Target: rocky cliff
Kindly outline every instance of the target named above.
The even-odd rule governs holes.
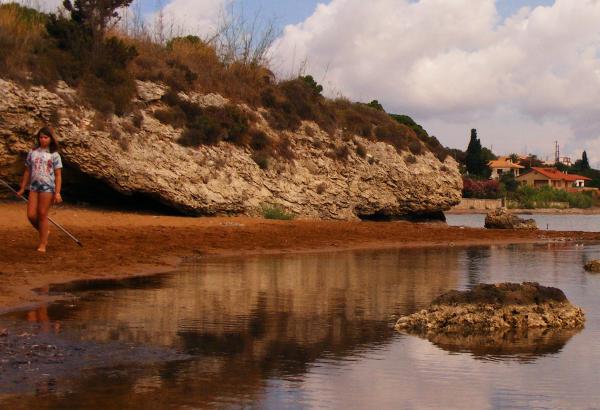
[[[269,127],[259,110],[254,112],[258,127],[273,139],[288,138],[292,154],[289,159],[274,159],[265,170],[258,166],[249,149],[222,142],[217,145],[187,148],[176,143],[182,130],[160,123],[152,113],[164,107],[161,97],[166,91],[164,87],[151,83],[138,82],[137,115],[103,118],[97,113],[78,104],[75,91],[62,82],[52,91],[42,87],[25,88],[13,82],[0,80],[0,177],[15,183],[22,172],[23,158],[32,145],[34,132],[45,122],[54,122],[61,146],[61,154],[67,167],[90,178],[86,186],[91,191],[104,184],[122,195],[141,194],[185,213],[201,215],[235,214],[258,215],[266,204],[276,204],[300,217],[346,219],[406,216],[436,213],[447,209],[459,202],[462,183],[455,161],[449,157],[442,163],[430,151],[416,157],[407,152],[398,153],[392,146],[339,132],[332,136],[322,131],[315,123],[306,122],[297,132],[275,131]],[[188,95],[181,97],[203,106],[224,104],[227,100],[217,95]],[[326,153],[341,149],[345,150],[347,157],[342,160]],[[67,189],[72,181],[66,178]],[[357,153],[359,143],[363,152]]]

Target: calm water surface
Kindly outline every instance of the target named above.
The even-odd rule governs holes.
[[[559,231],[579,231],[596,232],[600,231],[600,215],[579,215],[537,214],[534,213],[530,214],[517,214],[522,218],[535,220],[539,229],[546,230],[544,229]],[[485,214],[446,214],[447,224],[453,226],[480,227],[484,227]]]
[[[93,367],[57,380],[51,393],[28,392],[4,402],[34,408],[242,408],[447,408],[600,408],[600,276],[583,272],[582,265],[588,259],[600,257],[600,246],[518,245],[520,246],[345,252],[329,254],[210,259],[186,263],[178,273],[158,276],[150,280],[81,285],[71,289],[79,298],[49,306],[43,315],[60,338],[98,343],[120,342],[171,348],[188,356],[184,359],[137,366]],[[486,353],[485,349],[455,348],[393,331],[394,316],[408,314],[424,307],[436,296],[449,289],[466,289],[480,282],[533,281],[563,289],[572,302],[584,308],[588,319],[584,330],[568,337],[539,341],[538,345]],[[33,312],[22,312],[3,317],[0,322],[25,321]]]

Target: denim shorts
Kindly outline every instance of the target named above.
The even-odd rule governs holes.
[[[51,185],[43,183],[37,181],[33,181],[30,186],[30,191],[32,192],[45,193],[54,193],[55,191],[55,187]]]

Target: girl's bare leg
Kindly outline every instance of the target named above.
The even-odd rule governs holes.
[[[38,206],[37,213],[39,230],[40,243],[37,250],[40,252],[46,252],[47,243],[48,243],[49,228],[48,215],[50,207],[52,203],[53,193],[48,193],[44,192],[38,194]]]
[[[37,230],[39,230],[38,217],[38,192],[34,192],[30,191],[28,199],[27,216],[29,221],[33,227]]]

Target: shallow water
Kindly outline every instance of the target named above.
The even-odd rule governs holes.
[[[600,231],[600,215],[580,215],[558,214],[539,214],[534,213],[530,214],[517,214],[522,218],[535,220],[539,229],[543,230],[566,231],[575,231],[596,232]],[[446,214],[446,219],[449,226],[460,226],[481,228],[484,227],[485,214]]]
[[[170,349],[186,357],[153,362],[80,366],[70,375],[57,377],[50,389],[39,389],[5,399],[3,404],[42,408],[98,407],[103,408],[194,408],[217,407],[308,408],[590,408],[600,407],[600,275],[588,274],[581,269],[586,260],[600,257],[600,245],[516,245],[468,248],[368,251],[196,260],[183,265],[180,272],[143,279],[82,283],[66,289],[78,297],[31,312],[14,313],[0,319],[0,325],[38,321],[57,339],[111,346],[115,344]],[[537,346],[523,346],[518,342],[490,352],[477,347],[456,348],[393,331],[394,316],[408,314],[426,306],[436,295],[453,288],[466,289],[480,282],[534,281],[563,289],[573,303],[584,308],[587,317],[586,328],[579,333],[537,341]]]

